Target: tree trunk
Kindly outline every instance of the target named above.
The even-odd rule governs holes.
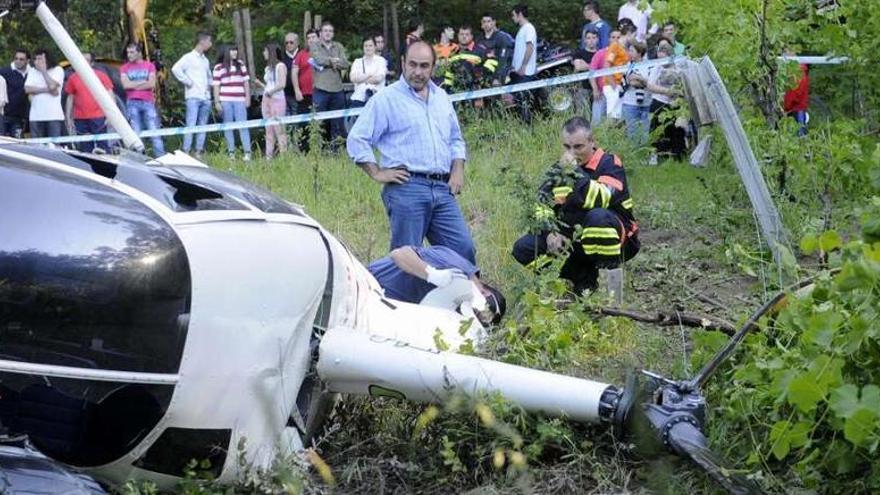
[[[249,73],[253,76],[250,77],[255,77],[256,71],[255,73],[256,68],[255,64],[251,20],[250,10],[247,8],[243,9],[241,14],[242,18],[242,27],[244,38],[244,48],[247,60]]]
[[[760,37],[760,63],[765,68],[764,80],[759,82],[757,90],[759,101],[759,107],[767,120],[769,127],[775,129],[780,119],[780,112],[777,102],[777,97],[776,84],[778,77],[779,64],[775,57],[771,52],[771,48],[767,33],[768,9],[770,0],[763,0],[761,19],[759,19]]]
[[[383,32],[382,30],[384,41],[385,39],[386,47],[391,47],[388,45],[389,35],[389,16],[388,1],[386,0],[383,4]]]
[[[398,14],[398,5],[397,0],[391,0],[391,19],[393,32],[394,50],[396,54],[400,55],[401,51],[400,50],[400,30]],[[387,38],[386,40],[386,46],[387,44]]]

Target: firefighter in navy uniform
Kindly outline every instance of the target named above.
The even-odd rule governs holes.
[[[441,86],[449,92],[457,92],[490,87],[499,65],[499,60],[488,56],[481,46],[475,43],[471,26],[461,26],[458,32],[459,52],[449,58],[446,63]]]
[[[536,209],[536,218],[546,224],[540,233],[523,235],[513,246],[513,256],[521,264],[538,268],[549,262],[549,256],[565,252],[566,239],[570,244],[568,256],[561,269],[559,277],[572,281],[576,293],[597,287],[599,268],[613,268],[637,255],[640,246],[637,235],[638,227],[633,214],[633,201],[629,194],[624,168],[618,157],[595,147],[589,123],[581,117],[574,117],[564,124],[562,134],[564,153],[562,159],[551,167],[539,192],[539,203]]]

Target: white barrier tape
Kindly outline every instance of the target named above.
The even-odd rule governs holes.
[[[849,57],[842,56],[838,57],[814,56],[780,56],[778,60],[789,61],[795,61],[800,64],[811,65],[838,65],[846,63],[850,61]]]
[[[679,56],[660,59],[653,59],[635,64],[573,74],[509,85],[463,92],[450,95],[451,101],[456,102],[483,98],[578,82],[594,78],[626,72],[633,68],[649,68],[687,59]],[[314,120],[324,120],[342,118],[359,115],[364,108],[351,108],[347,109],[328,111],[309,114],[301,114],[269,119],[257,119],[237,122],[212,124],[188,127],[179,127],[143,131],[137,134],[141,139],[159,136],[173,136],[260,127],[279,124],[284,125],[304,123]],[[102,134],[79,136],[67,136],[51,138],[37,138],[25,140],[26,143],[41,144],[57,144],[104,141],[120,139],[118,133],[106,133]]]

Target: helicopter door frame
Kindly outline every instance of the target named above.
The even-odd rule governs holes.
[[[46,376],[60,378],[82,379],[95,381],[122,382],[134,384],[165,385],[176,385],[179,380],[179,374],[172,374],[137,372],[130,372],[113,370],[93,369],[64,366],[29,363],[18,361],[0,360],[0,372],[5,372],[19,374]]]

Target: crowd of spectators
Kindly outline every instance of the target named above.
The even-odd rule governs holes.
[[[262,48],[264,64],[257,74],[249,74],[239,46],[221,45],[214,64],[208,61],[214,38],[208,33],[199,33],[192,50],[183,55],[170,70],[183,89],[186,127],[206,124],[212,116],[226,123],[247,121],[253,97],[262,96],[261,111],[264,118],[365,106],[369,99],[397,78],[400,69],[382,34],[362,37],[362,56],[351,61],[345,47],[335,40],[334,24],[326,21],[316,30],[308,30],[302,43],[298,33],[286,33],[282,46],[271,42]],[[641,146],[649,142],[649,130],[663,128],[654,144],[658,152],[680,158],[686,147],[687,119],[662,117],[678,105],[682,79],[672,64],[645,70],[632,65],[642,59],[685,54],[674,22],[654,23],[650,6],[643,10],[637,0],[629,0],[619,8],[616,23],[605,20],[599,1],[591,0],[583,5],[584,24],[578,31],[577,49],[573,53],[572,67],[577,72],[627,66],[623,73],[586,80],[578,92],[577,109],[595,125],[607,118],[623,121],[628,137]],[[53,137],[65,134],[98,134],[107,131],[104,116],[75,75],[67,77],[48,49],[37,49],[32,56],[26,49],[18,49],[11,64],[0,72],[0,129],[3,135],[21,137],[27,129],[32,137]],[[528,8],[520,5],[510,13],[518,31],[512,35],[498,28],[495,14],[482,13],[479,34],[468,22],[458,26],[442,25],[432,46],[437,61],[431,79],[448,93],[532,81],[538,77],[538,30],[528,19]],[[119,69],[128,120],[136,131],[160,128],[160,118],[156,103],[157,76],[155,64],[146,60],[142,47],[134,43],[126,47],[127,61]],[[264,157],[270,158],[288,150],[289,130],[272,124],[265,129]],[[524,122],[531,122],[543,91],[516,92],[510,102]],[[249,129],[240,129],[238,145],[233,131],[225,131],[226,150],[232,157],[240,150],[245,161],[253,156]],[[341,117],[324,122],[324,139],[334,151],[346,140],[347,127]],[[206,134],[184,134],[182,150],[199,156],[205,151]],[[413,21],[407,29],[402,46],[424,40],[428,34],[422,21]],[[307,151],[309,143],[301,123],[293,135],[301,137],[291,148]],[[165,153],[162,138],[150,138],[154,155]],[[803,104],[791,112],[803,120]],[[477,99],[473,104],[479,109],[485,102]],[[95,143],[80,146],[90,151]],[[71,100],[62,106],[63,95]]]

